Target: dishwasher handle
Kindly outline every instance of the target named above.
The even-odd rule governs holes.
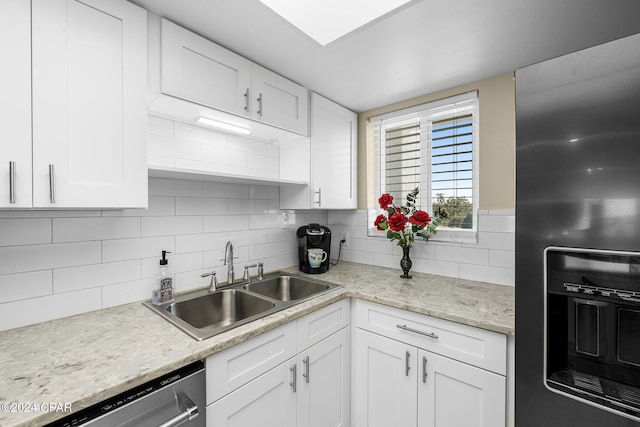
[[[186,421],[190,421],[197,417],[199,413],[199,409],[197,405],[187,396],[181,392],[176,393],[176,398],[178,402],[178,406],[182,409],[184,409],[184,411],[167,421],[159,425],[158,427],[175,427],[181,424]]]

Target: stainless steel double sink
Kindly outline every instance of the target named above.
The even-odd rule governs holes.
[[[249,283],[235,285],[211,292],[206,289],[199,290],[178,295],[173,303],[156,306],[147,301],[143,304],[197,340],[202,340],[308,300],[331,291],[342,286],[303,277],[278,273],[268,274],[262,281],[254,280]]]

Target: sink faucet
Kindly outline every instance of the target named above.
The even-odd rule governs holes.
[[[233,262],[233,245],[231,241],[228,241],[225,248],[224,265],[228,265],[227,284],[230,285],[234,283],[235,279],[235,274]]]

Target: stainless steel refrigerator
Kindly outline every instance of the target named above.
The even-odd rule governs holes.
[[[640,34],[638,34],[517,70],[516,75],[516,401],[516,427],[595,426],[640,426]]]

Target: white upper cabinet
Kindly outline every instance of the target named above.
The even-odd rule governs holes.
[[[3,59],[0,69],[0,134],[0,208],[14,207],[19,208],[32,207],[31,190],[32,181],[31,162],[32,157],[31,146],[31,41],[30,2],[23,0],[3,0],[0,4],[0,55]]]
[[[101,0],[33,0],[32,21],[33,155],[33,207],[99,208],[147,207],[146,128],[146,11],[125,1]]]
[[[305,187],[281,187],[281,209],[355,209],[357,205],[357,115],[343,107],[319,95],[311,93],[311,129],[310,148],[302,146],[287,148],[286,157],[281,163],[281,175],[299,179],[310,179],[310,185]],[[310,158],[310,164],[298,159]],[[306,173],[305,178],[300,174]]]
[[[303,135],[308,135],[308,97],[306,89],[206,39],[162,18],[161,29],[161,91],[166,94],[219,110],[241,116],[273,126]]]
[[[251,62],[220,46],[163,18],[161,25],[162,73],[161,91],[167,94],[236,114],[246,114],[250,113]]]
[[[308,135],[308,93],[307,89],[288,80],[281,76],[253,63],[252,68],[252,82],[253,116],[262,121],[304,135]]]

